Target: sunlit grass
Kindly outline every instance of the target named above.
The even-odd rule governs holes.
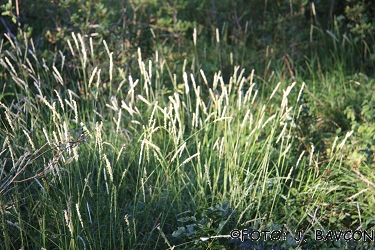
[[[219,70],[214,76],[206,76],[203,70],[196,68],[191,73],[184,68],[174,73],[166,64],[164,57],[155,52],[154,61],[144,60],[138,50],[138,71],[131,76],[113,65],[113,54],[105,42],[98,44],[75,33],[68,45],[73,69],[67,69],[64,63],[66,55],[60,52],[55,55],[61,58],[61,65],[44,63],[35,50],[29,48],[26,40],[3,53],[0,62],[16,85],[17,95],[12,102],[1,100],[0,180],[2,228],[1,242],[5,249],[24,248],[133,249],[188,248],[201,244],[207,248],[216,243],[229,244],[224,238],[233,228],[243,228],[301,230],[308,234],[314,229],[336,229],[334,221],[348,219],[336,227],[350,226],[368,230],[365,220],[370,219],[362,193],[372,196],[372,189],[364,189],[364,185],[374,183],[371,176],[364,182],[360,172],[351,171],[343,162],[346,158],[346,146],[352,132],[348,131],[327,141],[323,151],[315,145],[307,130],[312,120],[307,109],[306,98],[328,105],[315,88],[302,82],[287,82],[281,72],[277,72],[267,79],[262,79],[252,70],[233,65],[233,73],[226,81]],[[232,211],[228,214],[221,214],[214,220],[204,220],[210,213]],[[79,82],[70,82],[69,74],[76,74]],[[198,227],[200,216],[205,223],[203,229]],[[302,243],[292,242],[290,246],[295,247]],[[220,54],[220,61],[226,58]]]

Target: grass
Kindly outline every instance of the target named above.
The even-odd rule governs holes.
[[[365,159],[358,147],[364,146],[356,134],[367,116],[355,110],[363,108],[359,93],[371,92],[373,80],[363,75],[345,75],[345,69],[340,67],[327,73],[319,70],[319,56],[306,60],[307,66],[294,65],[292,59],[287,57],[273,64],[270,56],[263,73],[235,65],[230,55],[222,52],[219,36],[213,49],[220,65],[230,65],[230,69],[207,75],[203,69],[207,59],[197,43],[193,43],[191,61],[173,64],[162,50],[155,51],[151,60],[145,60],[140,50],[133,56],[137,61],[131,74],[113,62],[117,52],[110,51],[105,41],[98,42],[73,33],[68,43],[68,51],[55,53],[52,60],[44,61],[30,40],[14,43],[10,39],[11,48],[1,51],[0,61],[15,94],[3,93],[1,97],[0,158],[0,205],[2,234],[0,240],[3,249],[37,248],[42,249],[184,249],[203,248],[207,249],[253,247],[261,249],[272,247],[291,248],[339,248],[354,247],[368,249],[372,242],[347,242],[343,240],[314,241],[314,230],[373,230],[374,179],[371,159]],[[235,241],[228,237],[232,229],[251,229],[259,230],[282,230],[287,237],[281,241]],[[305,243],[292,238],[299,232],[307,238]],[[346,61],[335,56],[336,63]],[[305,82],[300,77],[311,75]],[[370,144],[369,157],[373,157]]]

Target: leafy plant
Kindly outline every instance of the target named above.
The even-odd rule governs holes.
[[[211,207],[198,214],[196,213],[191,216],[186,216],[186,213],[182,213],[184,214],[176,220],[183,225],[178,227],[172,234],[173,237],[177,238],[177,242],[183,242],[176,247],[183,247],[184,249],[215,248],[215,249],[225,247],[225,241],[228,242],[225,236],[221,236],[225,239],[220,239],[221,235],[220,234],[226,230],[228,230],[228,226],[230,217],[233,211],[229,209],[227,204],[222,205],[216,205],[215,207]]]

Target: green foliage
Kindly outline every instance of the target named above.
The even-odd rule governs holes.
[[[367,1],[350,2],[348,13],[337,11],[338,1],[233,1],[227,0],[181,1],[111,1],[65,1],[25,0],[19,7],[19,15],[14,0],[2,5],[2,17],[17,39],[3,40],[0,47],[0,188],[1,244],[6,249],[35,248],[93,249],[98,248],[144,249],[293,248],[317,248],[312,238],[314,230],[335,230],[344,228],[369,230],[375,227],[373,211],[375,180],[373,176],[375,142],[373,80],[374,52]],[[285,230],[288,237],[283,242],[261,241],[232,241],[227,237],[234,228],[261,230]],[[342,240],[335,242],[320,242],[319,248],[353,247]],[[292,236],[296,229],[308,236],[307,242],[297,243]],[[356,247],[369,247],[358,243]]]
[[[329,39],[320,37],[319,31],[325,33],[326,23],[330,23],[328,30],[339,40],[343,37],[342,44],[349,42],[350,49],[355,48],[354,55],[356,60],[347,59],[349,64],[344,66],[356,72],[360,70],[368,74],[373,72],[374,51],[371,46],[373,39],[370,23],[372,19],[369,8],[365,8],[371,2],[350,2],[343,7],[338,1],[318,1],[310,2],[306,0],[287,2],[256,0],[258,1],[231,1],[227,0],[213,1],[209,0],[199,1],[115,1],[107,0],[83,2],[79,0],[58,2],[42,0],[26,1],[20,8],[20,17],[18,17],[22,30],[39,42],[35,45],[52,49],[59,44],[66,45],[66,38],[71,37],[71,32],[80,33],[84,36],[90,36],[97,41],[106,40],[110,50],[119,52],[113,63],[129,71],[137,67],[137,58],[131,58],[139,46],[144,56],[151,57],[153,51],[158,50],[167,60],[169,67],[182,67],[185,59],[194,60],[194,64],[210,74],[220,69],[226,78],[232,73],[233,65],[241,65],[247,68],[255,68],[262,78],[266,79],[278,68],[286,68],[285,58],[289,57],[297,67],[305,68],[306,59],[314,60],[313,56],[327,53],[338,46],[330,44]],[[191,42],[195,27],[197,30],[198,46],[205,48],[205,52],[200,54],[192,54],[194,47]],[[16,17],[14,3],[11,1],[3,7],[11,17]],[[323,71],[330,69],[332,63],[318,62]],[[216,43],[216,28],[219,32],[221,43]],[[289,67],[287,76],[297,70],[293,67]],[[347,48],[343,48],[342,52],[336,55],[343,55]],[[18,34],[16,25],[12,34]],[[33,13],[46,13],[35,17]],[[349,37],[345,32],[351,30]],[[229,61],[229,52],[233,53]],[[201,64],[202,60],[210,63]],[[344,64],[346,60],[340,59]],[[227,55],[226,59],[221,55]]]
[[[375,16],[374,14],[375,8],[372,2],[373,1],[371,1],[346,0],[347,3],[345,9],[345,15],[347,22],[347,26],[351,32],[359,36],[359,38],[364,39],[369,36],[373,37],[375,33],[375,26],[374,28],[375,20]]]
[[[8,3],[1,5],[0,7],[2,11],[1,16],[7,16],[11,17],[12,22],[15,24],[16,22],[16,15],[13,14],[13,9],[12,0],[9,0]]]
[[[355,141],[354,145],[356,149],[355,151],[356,153],[350,156],[349,163],[357,165],[359,162],[363,162],[368,165],[374,167],[375,165],[375,160],[374,156],[375,148],[375,127],[374,123],[375,111],[373,89],[373,81],[368,79],[366,76],[358,76],[354,78],[358,85],[358,88],[361,88],[363,93],[356,102],[351,105],[348,105],[344,111],[345,114],[350,122],[351,128],[357,132],[353,140]]]
[[[228,205],[224,204],[225,205],[216,205],[215,207],[211,207],[199,213],[192,216],[187,216],[184,214],[176,220],[183,225],[179,226],[177,230],[172,233],[172,236],[176,238],[177,246],[178,248],[187,249],[215,249],[224,248],[228,243],[228,239],[223,238],[219,239],[222,232],[229,231],[228,222],[233,211],[229,210]]]

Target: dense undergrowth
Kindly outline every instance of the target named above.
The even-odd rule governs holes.
[[[121,22],[111,30],[96,30],[98,35],[92,36],[95,26],[88,26],[90,17],[70,16],[74,30],[62,26],[63,35],[50,37],[56,39],[54,50],[46,49],[45,40],[30,39],[25,31],[17,33],[17,40],[10,38],[2,40],[0,52],[2,90],[0,97],[0,180],[1,246],[5,249],[218,249],[227,248],[238,249],[301,248],[305,249],[344,248],[370,249],[374,241],[336,239],[329,236],[329,230],[369,232],[374,229],[374,139],[374,80],[371,74],[374,46],[368,38],[362,40],[343,32],[337,22],[326,32],[313,17],[307,33],[309,39],[301,41],[281,26],[272,33],[273,38],[255,36],[250,22],[238,22],[240,28],[207,19],[201,24],[178,21],[183,20],[177,13],[182,7],[166,5],[158,13],[170,13],[171,19],[160,19],[155,27],[146,7],[134,1],[132,7],[139,15],[150,17],[151,34],[137,33],[137,29],[121,29]],[[235,230],[280,230],[284,236],[279,240],[244,240],[232,239]],[[298,21],[304,15],[297,14],[279,20],[279,24]],[[90,6],[94,9],[115,16],[102,6]],[[316,239],[315,233],[321,229],[326,241]],[[297,236],[303,236],[306,241],[296,241]],[[135,32],[127,37],[120,32]],[[204,0],[199,8],[206,9]],[[140,21],[134,17],[133,24]]]

